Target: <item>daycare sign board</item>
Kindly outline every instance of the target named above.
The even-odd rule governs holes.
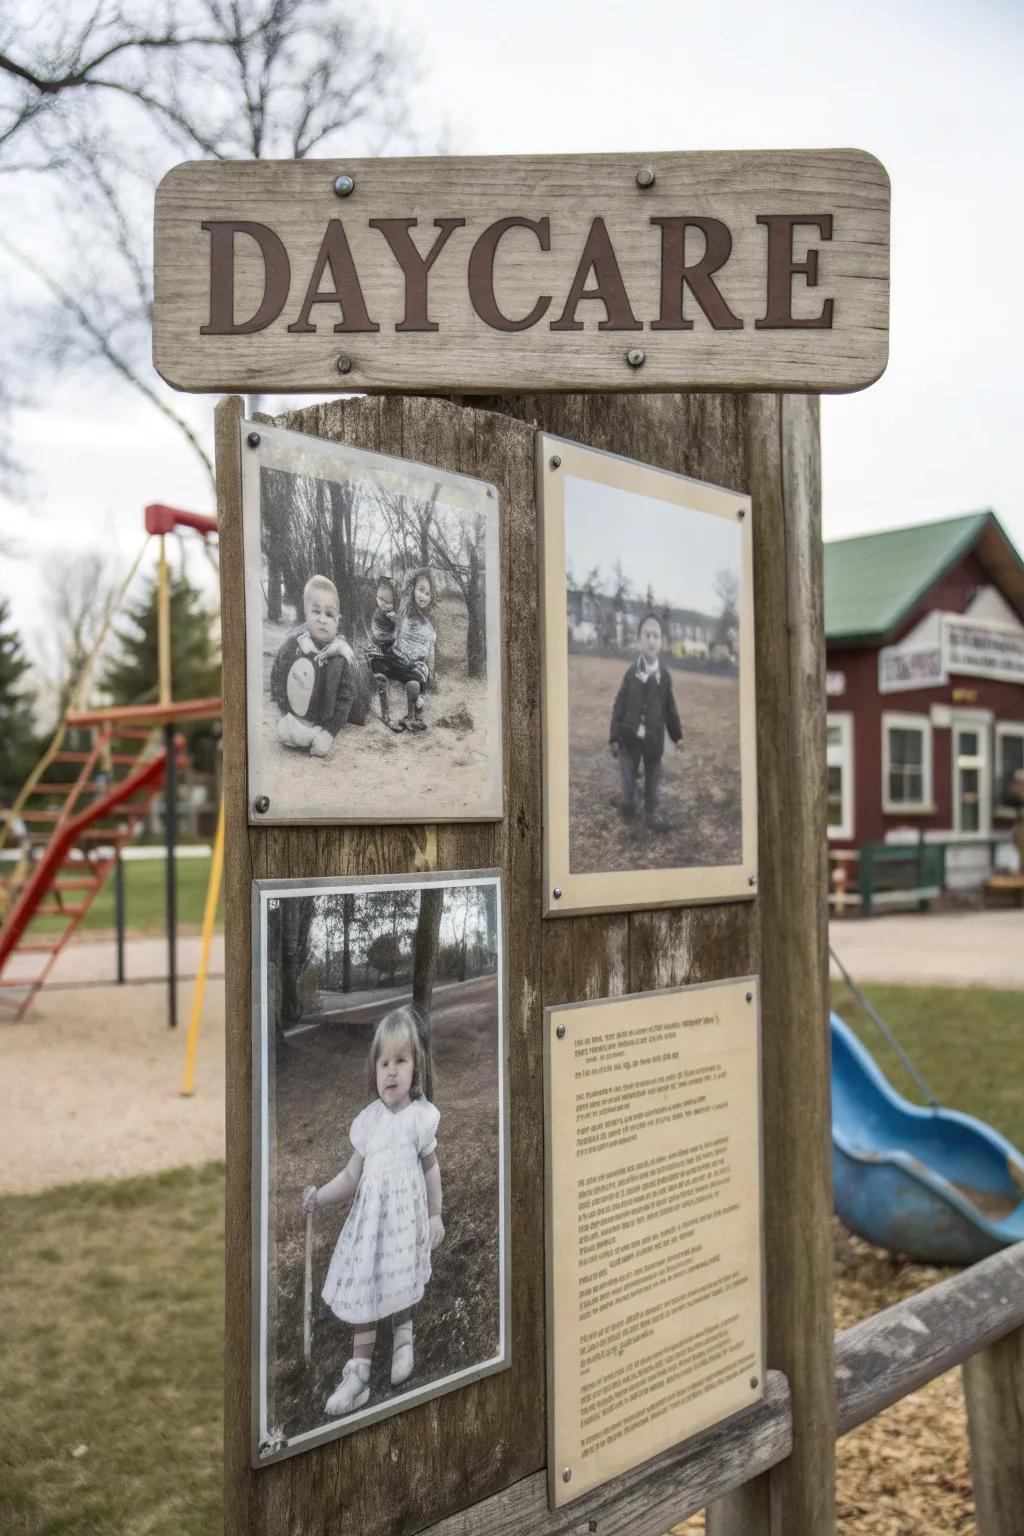
[[[888,356],[890,182],[880,162],[861,150],[827,150],[183,163],[167,174],[156,195],[154,361],[165,381],[187,391],[317,392],[330,390],[488,393],[603,390],[736,389],[843,392],[864,388],[882,375]]]

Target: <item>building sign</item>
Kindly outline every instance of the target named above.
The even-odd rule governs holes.
[[[939,624],[939,643],[891,646],[879,650],[879,692],[884,694],[945,686],[953,674],[1024,683],[1024,626],[962,619],[959,615],[936,614]]]
[[[845,693],[846,685],[846,676],[844,672],[828,670],[826,674],[826,697],[839,697]]]
[[[952,674],[992,678],[1019,683],[1024,682],[1024,628],[945,618],[943,628],[947,671]]]
[[[161,183],[156,198],[154,356],[157,369],[174,387],[196,391],[453,390],[464,392],[720,388],[850,391],[874,382],[887,365],[889,293],[889,183],[884,167],[861,150],[534,157],[196,162],[179,165]]]

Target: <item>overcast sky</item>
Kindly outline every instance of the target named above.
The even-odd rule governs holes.
[[[722,605],[713,592],[715,575],[725,569],[739,578],[741,558],[741,528],[738,522],[567,474],[565,482],[566,564],[579,585],[593,568],[599,567],[603,591],[612,591],[614,563],[621,561],[623,574],[632,585],[632,594],[642,599],[651,588],[657,607],[667,600],[673,607],[688,608],[715,615]]]
[[[427,126],[446,117],[451,148],[469,153],[858,146],[880,157],[892,177],[892,345],[888,372],[872,389],[823,402],[824,532],[830,538],[992,506],[1024,550],[1024,480],[1019,376],[1024,334],[1019,290],[1024,262],[1020,90],[1024,69],[1024,9],[1019,0],[722,0],[709,7],[674,0],[518,0],[482,7],[477,0],[431,0],[428,26],[420,0],[396,0],[390,11],[416,44],[421,67],[420,115]],[[151,500],[212,511],[210,491],[201,467],[155,410],[103,376],[54,379],[46,407],[22,412],[17,423],[18,447],[31,472],[26,501],[0,505],[4,534],[17,536],[22,559],[0,559],[0,591],[10,596],[27,636],[38,626],[48,552],[96,544],[129,557],[141,539],[141,507]],[[208,443],[213,400],[197,397],[186,408]]]

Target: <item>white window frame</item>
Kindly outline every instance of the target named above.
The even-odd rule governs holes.
[[[914,714],[895,712],[882,712],[882,812],[893,815],[914,814],[934,814],[935,810],[933,799],[933,744],[931,719],[927,714]],[[893,801],[889,794],[890,760],[889,733],[891,729],[916,730],[922,734],[922,798],[920,802]]]
[[[839,825],[827,825],[828,839],[852,840],[854,835],[854,764],[853,741],[853,715],[849,712],[827,713],[827,728],[838,727],[840,734],[840,740],[836,748],[826,745],[827,767],[839,766],[841,773],[841,820]]]
[[[992,776],[991,811],[993,820],[1006,820],[1008,808],[998,799],[998,790],[1001,761],[1001,745],[1004,738],[1024,739],[1024,721],[1021,722],[996,722],[994,729]]]

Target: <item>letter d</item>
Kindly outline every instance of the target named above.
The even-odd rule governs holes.
[[[210,221],[201,223],[201,228],[210,232],[210,322],[200,327],[201,335],[237,335],[257,332],[267,327],[279,316],[287,300],[290,286],[290,265],[284,244],[274,231],[262,224],[245,221]],[[257,243],[264,262],[264,293],[258,309],[250,319],[236,324],[234,316],[234,250],[236,233],[248,235]]]

